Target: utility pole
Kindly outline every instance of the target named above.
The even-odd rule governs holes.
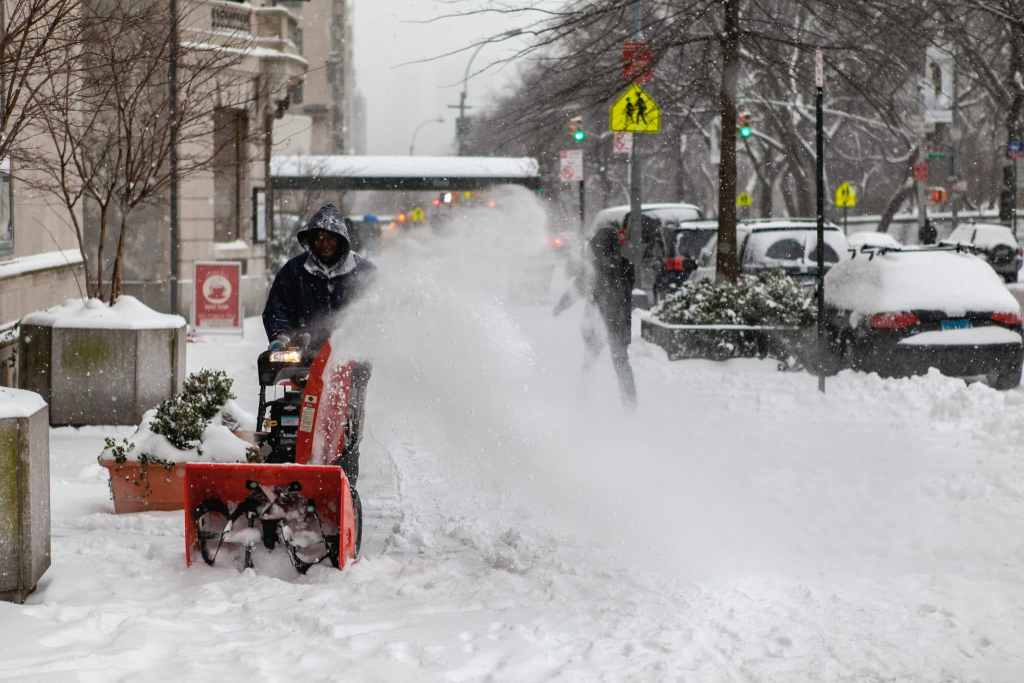
[[[642,272],[643,242],[641,213],[642,207],[642,179],[641,156],[639,151],[641,135],[633,134],[633,139],[629,165],[630,169],[630,208],[628,232],[629,236],[628,257],[633,264],[637,277],[642,279]],[[635,41],[640,42],[642,35],[642,15],[641,0],[634,0],[633,7],[633,37]]]
[[[952,123],[949,131],[950,141],[950,160],[949,165],[950,185],[949,198],[951,205],[951,222],[953,231],[958,227],[959,191],[958,186],[960,182],[959,161],[959,145],[962,138],[962,130],[960,129],[959,104],[958,74],[956,52],[954,52],[954,58],[952,62]]]
[[[179,20],[177,0],[170,0],[169,5],[171,23],[170,28],[169,67],[169,114],[170,124],[169,139],[170,203],[170,273],[169,277],[170,297],[170,314],[178,314],[178,283],[180,278],[179,249],[179,187],[178,164],[178,82]]]
[[[815,55],[816,105],[816,147],[817,231],[816,259],[817,267],[817,337],[819,357],[818,388],[820,392],[825,393],[824,355],[827,349],[825,336],[824,317],[824,197],[825,193],[824,174],[823,95],[824,87],[824,65],[822,49],[818,48]]]

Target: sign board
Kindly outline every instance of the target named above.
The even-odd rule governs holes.
[[[1007,155],[1009,159],[1016,160],[1024,157],[1024,141],[1018,140],[1010,140],[1007,145]]]
[[[928,162],[920,161],[913,165],[913,176],[916,181],[923,182],[927,181],[928,177]]]
[[[423,209],[419,207],[414,207],[409,213],[409,219],[413,222],[421,222],[425,221],[425,213]]]
[[[650,133],[660,133],[660,124],[661,112],[660,108],[650,95],[640,87],[634,84],[629,87],[613,104],[609,112],[609,130],[617,132]]]
[[[652,66],[654,61],[654,53],[646,43],[633,41],[624,43],[622,54],[622,71],[623,79],[635,83],[647,83],[653,76]]]
[[[194,329],[201,332],[225,332],[242,334],[242,317],[240,289],[241,279],[241,261],[201,261],[194,264],[193,289],[192,324]]]
[[[855,208],[857,204],[857,194],[853,185],[849,182],[844,182],[836,189],[835,196],[835,206],[839,208]]]
[[[815,54],[815,83],[817,88],[824,88],[824,60],[823,51],[821,48],[817,48]]]
[[[954,64],[952,49],[948,46],[929,46],[926,51],[926,73],[921,85],[926,122],[935,123],[953,123],[953,108],[952,104],[953,94]]]
[[[560,150],[560,180],[567,183],[572,182],[582,182],[584,178],[583,161],[583,150],[573,149],[575,150]]]
[[[738,196],[735,204],[739,207],[747,207],[752,206],[752,196],[747,192],[741,192]]]
[[[633,134],[625,132],[613,132],[612,149],[613,154],[629,155],[632,153],[633,141]]]

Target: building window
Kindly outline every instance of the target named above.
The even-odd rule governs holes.
[[[14,242],[13,203],[13,186],[10,171],[10,163],[8,159],[0,163],[0,255],[5,255],[13,252]]]
[[[214,208],[215,242],[229,242],[244,238],[243,226],[247,226],[248,172],[248,117],[244,110],[225,108],[218,108],[214,115],[215,126],[214,133],[215,155],[213,162],[214,184]]]

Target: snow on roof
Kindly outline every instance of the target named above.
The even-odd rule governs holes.
[[[865,314],[919,310],[943,311],[948,315],[963,315],[970,311],[1018,312],[1021,308],[1001,279],[984,260],[970,254],[951,251],[902,251],[876,253],[872,259],[864,252],[834,266],[825,277],[825,296],[827,303],[840,309]]]
[[[864,246],[875,247],[884,247],[898,249],[903,245],[890,234],[872,231],[863,231],[848,235],[847,240],[851,248],[858,249]]]
[[[68,265],[77,265],[82,263],[82,257],[79,249],[54,251],[19,257],[0,263],[0,280],[32,272]]]
[[[31,416],[44,407],[46,403],[39,394],[24,390],[0,387],[0,418],[23,418]]]
[[[162,329],[183,327],[187,322],[181,316],[164,314],[153,310],[132,296],[122,295],[112,307],[98,299],[67,299],[63,305],[54,306],[44,311],[31,313],[22,319],[21,325],[36,325],[63,328],[132,329]]]
[[[755,232],[765,230],[816,230],[816,221],[805,219],[773,219],[768,220],[749,222],[742,222],[737,224],[737,230],[743,230]],[[824,230],[829,231],[836,231],[840,230],[838,226],[832,223],[826,221],[824,225]]]
[[[402,177],[425,178],[531,178],[539,176],[539,167],[536,159],[525,157],[516,158],[508,157],[362,156],[313,155],[275,156],[272,160],[272,177],[364,177],[385,178]]]

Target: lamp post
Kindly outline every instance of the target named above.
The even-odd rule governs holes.
[[[472,64],[475,59],[484,46],[497,40],[502,40],[520,35],[523,30],[518,28],[506,31],[499,35],[480,44],[473,52],[466,66],[462,86],[459,105],[448,105],[450,109],[459,109],[459,115],[456,121],[456,136],[459,156],[463,155],[468,131],[468,123],[464,112],[468,108],[466,104],[468,80]]]
[[[431,123],[444,123],[444,119],[441,117],[426,119],[419,123],[414,130],[410,143],[409,150],[409,156],[414,156],[414,146],[417,134],[424,125]]]

